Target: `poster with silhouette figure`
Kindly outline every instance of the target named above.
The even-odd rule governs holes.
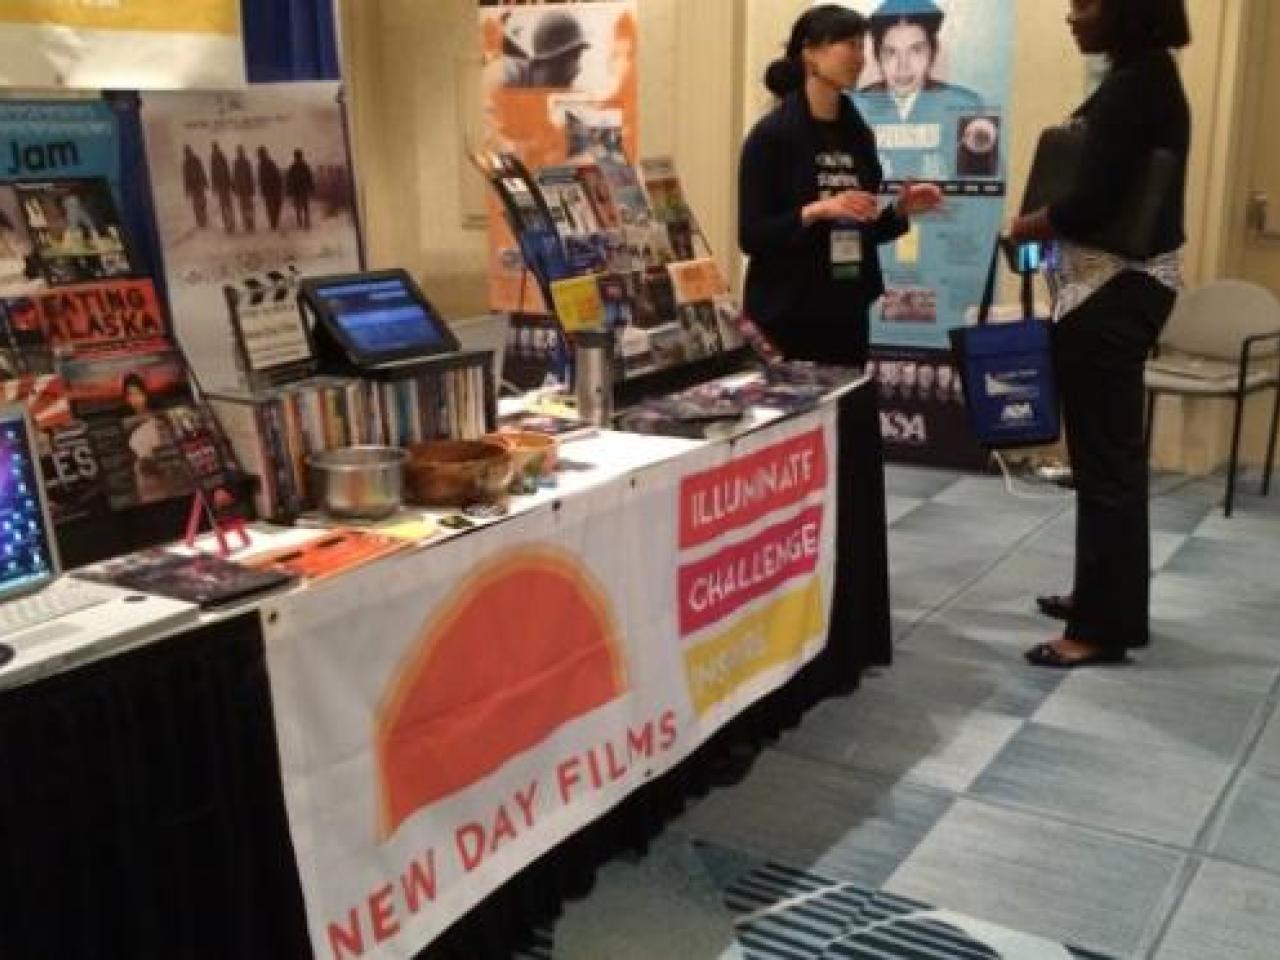
[[[274,271],[296,272],[301,277],[352,272],[361,266],[352,177],[336,85],[298,84],[219,94],[148,94],[143,97],[142,115],[176,332],[204,387],[237,387],[242,373],[236,359],[235,339],[224,290],[251,276]]]

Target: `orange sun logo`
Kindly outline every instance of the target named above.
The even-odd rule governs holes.
[[[388,690],[377,716],[375,745],[381,786],[381,833],[385,839],[416,812],[475,783],[541,742],[561,727],[618,698],[628,689],[621,645],[610,602],[603,589],[572,555],[548,547],[510,553],[476,571],[427,623],[416,646]]]

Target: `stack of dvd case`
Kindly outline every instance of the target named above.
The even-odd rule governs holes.
[[[476,439],[494,428],[496,417],[495,389],[489,352],[450,354],[428,359],[397,372],[376,378],[319,376],[255,393],[214,393],[208,398],[244,469],[255,481],[255,506],[259,517],[280,520],[293,518],[312,507],[306,458],[311,454],[350,446],[379,445],[402,447],[432,439]]]

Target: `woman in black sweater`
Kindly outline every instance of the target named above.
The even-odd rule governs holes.
[[[741,149],[739,239],[742,250],[750,257],[745,294],[746,313],[788,358],[860,366],[867,358],[870,307],[885,291],[876,247],[906,233],[910,215],[936,209],[943,199],[936,185],[905,185],[894,202],[881,210],[877,197],[883,177],[873,132],[844,92],[853,88],[863,67],[867,21],[854,11],[831,3],[807,10],[795,23],[784,57],[770,65],[764,82],[780,103],[755,125]]]
[[[1148,645],[1149,567],[1148,463],[1144,434],[1144,363],[1172,309],[1181,280],[1185,170],[1190,138],[1190,111],[1170,49],[1184,47],[1191,39],[1183,0],[1071,0],[1067,21],[1083,54],[1107,54],[1111,68],[1098,90],[1074,114],[1071,122],[1084,125],[1085,144],[1074,187],[1064,200],[1014,221],[1010,232],[1016,240],[1053,243],[1051,267],[1055,290],[1054,352],[1077,498],[1074,588],[1071,594],[1038,598],[1043,612],[1067,621],[1064,636],[1027,651],[1033,664],[1054,667],[1126,662],[1126,649]],[[1150,259],[1132,260],[1089,241],[1118,220],[1125,198],[1135,190],[1154,150],[1165,149],[1177,158],[1175,174],[1158,210]]]

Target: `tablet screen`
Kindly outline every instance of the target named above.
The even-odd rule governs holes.
[[[406,281],[403,276],[379,276],[343,278],[332,283],[316,283],[310,286],[310,294],[354,350],[368,360],[418,354],[427,355],[453,350],[454,346],[439,317]]]

